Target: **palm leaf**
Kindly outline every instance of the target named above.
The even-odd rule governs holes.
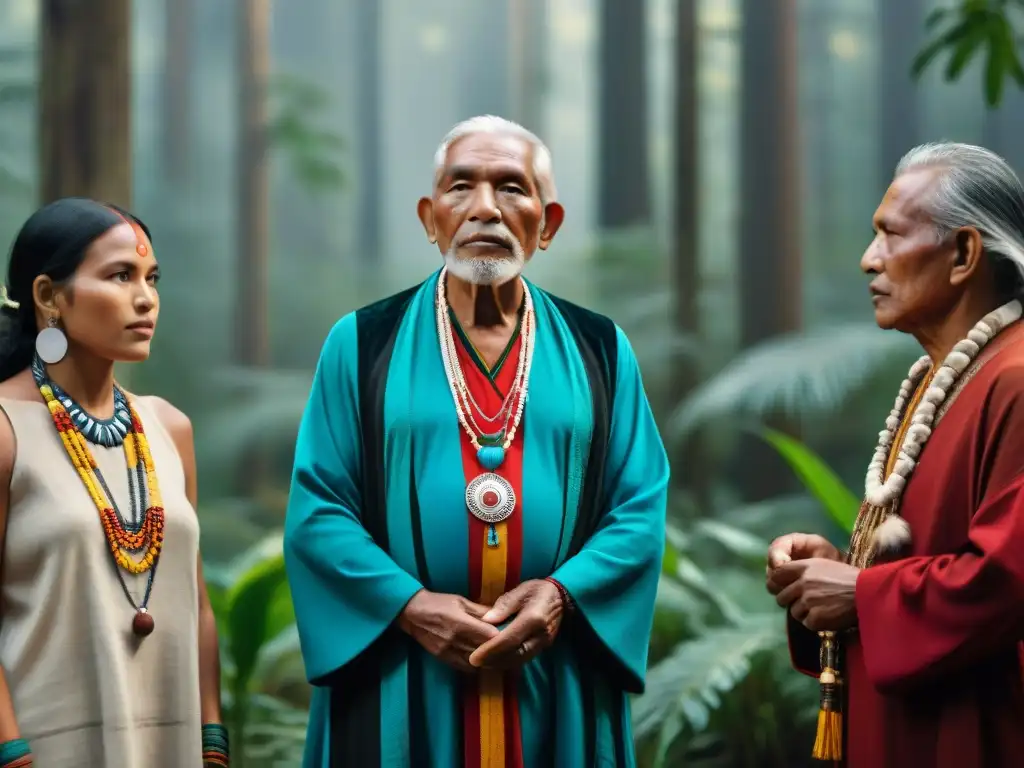
[[[832,412],[875,377],[898,366],[902,370],[907,358],[913,355],[914,342],[907,336],[879,331],[875,326],[858,323],[778,337],[763,343],[740,355],[683,401],[668,420],[667,430],[672,438],[680,440],[705,423],[716,418],[743,416],[754,418],[773,413],[804,416]]]
[[[857,498],[823,460],[802,443],[780,432],[765,428],[759,433],[779,454],[787,463],[810,493],[820,502],[830,517],[847,533],[851,533],[857,516],[860,504]]]

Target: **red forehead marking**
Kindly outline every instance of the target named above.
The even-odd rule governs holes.
[[[130,222],[135,233],[138,241],[136,248],[137,253],[140,257],[144,257],[148,254],[148,249],[145,243],[145,234],[141,227],[135,222]]]
[[[145,243],[145,233],[141,226],[134,220],[130,220],[114,208],[109,209],[131,227],[137,238],[136,252],[140,257],[144,257],[148,254],[148,249]]]

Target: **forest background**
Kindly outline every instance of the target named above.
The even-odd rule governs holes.
[[[165,396],[192,416],[199,456],[203,555],[221,630],[233,766],[298,766],[309,699],[279,549],[294,435],[321,343],[340,315],[423,278],[440,263],[414,217],[415,200],[429,189],[433,150],[451,124],[475,114],[496,113],[524,123],[549,143],[568,219],[553,248],[531,263],[529,276],[545,288],[612,316],[632,339],[674,468],[665,556],[646,693],[633,703],[640,764],[769,768],[808,765],[817,685],[789,670],[781,615],[762,587],[766,542],[783,531],[813,529],[842,543],[855,515],[868,453],[915,349],[911,339],[875,329],[859,257],[871,238],[870,217],[902,153],[921,141],[947,139],[983,144],[1024,169],[1024,71],[1019,60],[1022,0],[431,0],[91,0],[0,0],[0,242],[7,243],[40,202],[75,193],[128,205],[150,224],[163,270],[161,323],[150,362],[120,372],[132,389]]]

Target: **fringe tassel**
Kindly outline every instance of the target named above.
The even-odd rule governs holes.
[[[838,762],[842,759],[843,746],[843,725],[840,701],[841,690],[841,682],[837,669],[836,648],[833,632],[822,633],[822,670],[819,680],[821,695],[820,711],[818,717],[816,737],[811,756],[818,760]]]

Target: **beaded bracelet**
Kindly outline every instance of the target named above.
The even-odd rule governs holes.
[[[33,765],[33,760],[30,748],[26,740],[19,738],[0,743],[0,768],[25,768]]]
[[[572,612],[575,607],[575,603],[564,586],[557,580],[551,577],[548,577],[544,580],[554,585],[558,591],[562,601],[564,610],[568,613]]]
[[[222,724],[216,723],[202,724],[202,744],[204,768],[226,768],[229,764],[229,747],[227,730]]]

